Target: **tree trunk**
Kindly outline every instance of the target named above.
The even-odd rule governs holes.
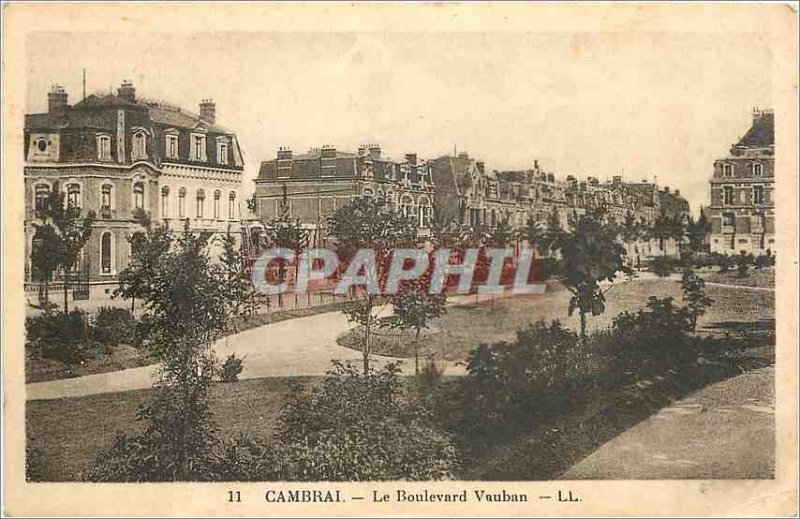
[[[131,299],[131,313],[132,315],[135,314],[135,296],[132,296]]]
[[[580,320],[580,333],[581,339],[585,341],[586,337],[586,314],[582,311],[579,312]]]
[[[370,339],[372,316],[371,312],[373,300],[373,295],[367,295],[366,310],[366,315],[365,330],[363,346],[363,367],[365,376],[369,374]]]
[[[63,287],[64,303],[64,314],[68,313],[68,281],[67,283],[68,277],[68,268],[64,267]]]
[[[419,368],[419,344],[420,328],[416,328],[415,335],[414,345],[415,363],[415,376],[418,380],[420,371]]]

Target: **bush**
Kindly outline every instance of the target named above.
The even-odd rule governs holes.
[[[649,270],[660,277],[666,277],[670,275],[674,272],[678,262],[672,258],[664,256],[657,256],[651,261]]]
[[[737,277],[742,278],[747,276],[749,271],[750,266],[753,264],[753,256],[742,251],[736,258],[735,261],[737,269]]]
[[[243,359],[237,358],[235,354],[230,354],[223,363],[220,370],[220,380],[226,383],[238,381],[238,376],[243,370]]]
[[[136,319],[127,309],[108,307],[102,307],[94,318],[93,321],[90,335],[93,340],[98,342],[107,346],[114,346],[120,344],[131,344],[135,342],[138,323]]]
[[[323,385],[308,392],[296,391],[283,411],[278,437],[279,443],[272,454],[277,463],[272,464],[267,479],[305,481],[433,480],[451,476],[457,464],[457,452],[449,436],[434,425],[431,415],[419,402],[415,393],[402,384],[397,366],[391,364],[379,371],[372,370],[365,375],[355,368],[335,362],[335,368],[326,377]]]
[[[76,364],[82,362],[88,358],[91,352],[88,342],[89,328],[86,314],[77,308],[68,313],[47,313],[26,318],[26,332],[27,340],[33,347],[35,354],[42,357],[55,360],[69,364]]]
[[[719,272],[727,272],[733,267],[734,263],[734,259],[727,254],[714,253],[712,256],[715,264],[719,267]]]
[[[769,267],[773,267],[775,264],[775,257],[770,254],[763,254],[758,256],[754,260],[754,268],[760,269]]]
[[[692,266],[698,269],[715,266],[717,263],[715,259],[712,255],[708,254],[694,254],[692,260]]]

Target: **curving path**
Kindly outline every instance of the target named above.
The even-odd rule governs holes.
[[[343,313],[337,311],[282,321],[249,330],[221,339],[214,347],[220,359],[232,353],[245,359],[241,378],[281,377],[288,376],[322,376],[330,369],[333,359],[361,366],[362,358],[360,352],[339,346],[336,342],[338,336],[352,327]],[[148,366],[73,378],[26,384],[27,400],[67,398],[102,393],[150,388],[156,377],[157,365]],[[445,373],[450,376],[464,373],[464,367],[453,363],[445,365]],[[377,367],[398,359],[374,355],[370,357],[373,365]],[[403,365],[403,373],[413,374],[413,362],[406,361]],[[389,311],[389,307],[383,307],[381,313]]]

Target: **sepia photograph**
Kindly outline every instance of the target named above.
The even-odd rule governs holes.
[[[418,3],[90,4],[9,2],[3,4],[3,256],[4,514],[15,515],[438,515],[797,515],[797,3],[589,4]]]

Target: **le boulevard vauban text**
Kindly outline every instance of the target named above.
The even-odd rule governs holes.
[[[581,501],[573,491],[558,490],[554,492],[534,493],[515,491],[513,492],[505,489],[491,490],[475,488],[462,490],[454,492],[447,492],[423,489],[372,490],[361,495],[347,495],[341,490],[287,489],[268,489],[265,493],[266,501],[272,503],[343,503],[349,501],[365,501],[377,503],[502,503],[525,502],[536,500],[551,500],[561,502],[576,502]]]

